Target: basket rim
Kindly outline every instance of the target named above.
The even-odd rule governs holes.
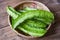
[[[48,10],[46,11],[50,11],[47,6],[46,7],[43,3],[36,1],[23,1],[19,3],[14,6],[14,8],[23,3],[28,2],[32,2],[41,4],[45,6]],[[27,36],[17,32],[18,31],[14,30],[13,31],[19,35],[19,36],[27,38],[36,38],[38,37],[28,36]],[[10,20],[10,16],[8,14],[8,22],[12,30],[12,27]],[[47,28],[46,30],[48,31],[51,25],[51,23]]]

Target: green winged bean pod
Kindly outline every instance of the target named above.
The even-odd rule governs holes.
[[[7,9],[8,14],[12,17],[11,20],[11,24],[13,29],[17,29],[16,28],[32,36],[42,36],[47,32],[46,27],[47,29],[47,25],[51,24],[54,20],[54,16],[53,13],[43,10],[33,9],[29,8],[25,8],[25,9],[19,12],[17,11],[19,10],[16,10],[10,6],[8,6]]]

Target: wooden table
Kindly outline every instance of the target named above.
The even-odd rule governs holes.
[[[28,39],[21,37],[20,37],[13,31],[11,29],[8,23],[8,14],[6,12],[6,6],[9,5],[13,6],[18,3],[22,1],[28,1],[26,0],[0,0],[0,40],[60,40],[60,1],[58,0],[42,0],[44,1],[40,0],[35,0],[43,3],[55,14],[55,22],[51,27],[45,36],[41,38],[32,39]]]

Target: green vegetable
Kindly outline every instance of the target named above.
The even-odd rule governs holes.
[[[7,8],[7,13],[13,18],[15,19],[19,16],[16,14],[15,13],[13,10],[12,11],[9,5]]]
[[[18,10],[18,12],[25,12],[31,10],[37,10],[37,9],[26,7],[22,10]]]
[[[27,8],[22,9],[26,11],[31,10],[38,10],[34,8],[25,7]]]
[[[7,13],[14,19],[15,19],[19,16],[17,15],[22,15],[20,13],[15,10],[15,9],[10,6],[8,6],[7,9]]]
[[[23,23],[25,23],[30,26],[34,28],[34,27],[37,28],[46,28],[47,25],[40,21],[34,20],[28,20]]]
[[[21,30],[26,33],[32,36],[34,36],[38,37],[43,36],[46,32],[44,30],[44,33],[37,33],[31,32],[27,30],[26,30],[23,28],[18,27],[19,30]],[[43,29],[42,28],[42,30],[43,30]]]
[[[30,10],[23,13],[18,18],[16,18],[16,20],[14,21],[13,27],[16,28],[20,23],[24,22],[25,20],[27,20],[27,19],[31,19],[31,18],[39,18],[40,19],[41,18],[42,20],[40,20],[40,21],[44,20],[43,22],[45,22],[46,21],[46,19],[51,19],[51,20],[47,20],[46,24],[48,24],[52,22],[54,18],[53,14],[51,12],[48,12],[43,10]],[[44,17],[45,19],[43,19]],[[43,13],[43,12],[45,12]],[[52,21],[51,20],[52,20]]]
[[[39,21],[44,22],[46,24],[50,24],[52,21],[52,19],[50,19],[41,17],[39,18],[33,18]]]
[[[16,13],[14,14],[21,15],[21,13],[16,11],[15,9],[10,6],[8,6],[10,9],[11,10],[14,12]]]
[[[53,18],[48,18],[46,17],[46,18],[45,17],[41,17],[40,18],[38,17],[36,18],[36,17],[34,19],[37,19],[39,21],[39,20],[45,23],[45,24],[50,24],[52,22],[52,20],[54,20],[53,14],[52,15]],[[20,12],[24,13],[25,12],[30,10],[38,10],[33,8],[29,8],[29,7],[24,8],[23,10],[20,10]],[[49,14],[48,14],[47,10],[46,12],[44,12],[44,15],[42,13],[41,16],[43,16],[47,14],[48,17]],[[45,13],[47,13],[45,14]]]
[[[25,24],[18,26],[18,30],[19,29],[28,34],[32,36],[42,36],[48,31],[44,29],[39,28],[41,29],[32,28]]]

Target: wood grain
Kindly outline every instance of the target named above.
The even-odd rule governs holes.
[[[0,40],[20,40],[18,39],[22,40],[23,39],[19,37],[16,35],[17,34],[13,32],[9,26],[1,29],[0,30]]]
[[[6,7],[7,5],[11,5],[12,7],[16,5],[18,3],[22,1],[30,1],[28,0],[0,0],[0,40],[60,40],[60,1],[58,0],[34,0],[37,1],[44,3],[54,14],[55,16],[55,21],[54,25],[53,23],[51,27],[45,36],[41,38],[31,39],[29,39],[17,36],[17,34],[13,31],[12,30],[9,25],[8,22],[8,14],[6,12]]]

